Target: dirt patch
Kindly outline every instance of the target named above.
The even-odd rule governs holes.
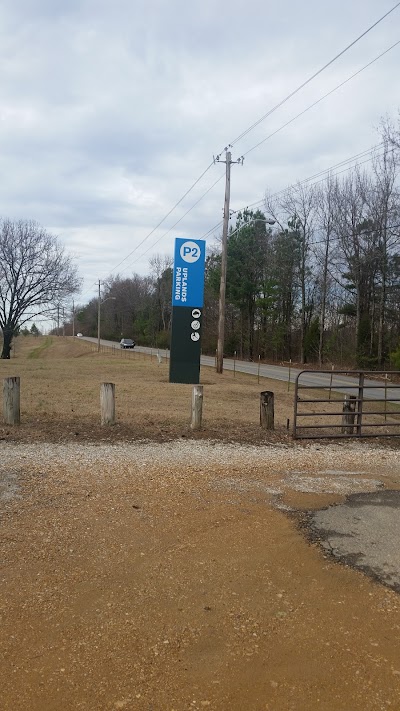
[[[294,472],[300,472],[309,479],[334,479],[334,465],[354,480],[387,482],[399,476],[396,452],[370,449],[367,468],[364,448],[264,448],[191,441],[159,444],[2,444],[1,466],[23,473],[19,481],[22,500],[10,499],[1,505],[2,613],[1,669],[2,707],[5,711],[55,711],[134,709],[140,711],[211,709],[215,711],[337,710],[368,711],[400,707],[400,597],[358,573],[333,563],[299,533],[294,518],[274,508],[275,495],[290,495]],[[291,492],[296,496],[312,496],[317,502],[319,493]]]
[[[78,339],[55,339],[32,359],[27,355],[40,346],[40,339],[18,339],[15,359],[2,363],[3,375],[21,375],[21,427],[0,427],[0,476],[5,494],[0,502],[1,616],[1,711],[133,711],[186,711],[205,708],[214,711],[342,711],[378,711],[400,708],[400,597],[357,571],[339,565],[304,536],[297,522],[311,510],[342,501],[348,493],[400,487],[397,450],[358,443],[295,445],[286,432],[286,420],[292,416],[292,396],[283,383],[227,373],[217,378],[211,369],[205,369],[204,430],[193,437],[188,425],[191,388],[167,383],[167,366],[138,353],[98,353]],[[117,383],[117,425],[107,429],[98,425],[100,382]],[[276,433],[263,433],[259,427],[259,391],[271,388],[276,394]]]

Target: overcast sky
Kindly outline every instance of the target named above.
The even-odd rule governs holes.
[[[3,0],[0,7],[1,98],[0,115],[1,216],[36,220],[61,239],[69,253],[75,255],[83,281],[81,302],[87,302],[96,292],[95,281],[117,273],[127,275],[149,272],[149,257],[156,252],[172,255],[174,237],[200,237],[222,219],[224,184],[222,179],[176,227],[164,235],[224,171],[224,165],[215,165],[170,216],[142,245],[138,246],[206,168],[219,151],[346,46],[395,4],[395,0],[218,0],[59,0]],[[382,115],[398,116],[400,44],[359,76],[248,155],[243,166],[232,167],[231,208],[236,209],[262,198],[266,190],[275,191],[374,145],[378,140],[377,128]],[[346,54],[234,146],[232,158],[239,156],[400,39],[400,7]]]

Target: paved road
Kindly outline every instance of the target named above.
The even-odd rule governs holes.
[[[311,528],[317,535],[323,547],[342,562],[362,570],[400,592],[400,549],[399,545],[400,535],[400,490],[387,490],[369,493],[351,494],[345,503],[313,513]]]
[[[303,385],[310,385],[321,388],[330,388],[335,391],[352,395],[357,395],[358,379],[340,375],[319,373],[310,373],[304,371],[299,382]],[[288,382],[289,376],[289,368],[284,366],[275,366],[267,364],[260,364],[244,361],[235,361],[226,357],[224,361],[224,369],[232,371],[235,366],[236,371],[257,376],[259,367],[260,376],[267,378]],[[365,379],[364,397],[374,399],[384,399],[384,386],[383,382]],[[135,346],[136,351],[147,353],[158,353],[163,357],[168,357],[168,352],[162,349]],[[400,400],[400,389],[387,387],[387,399],[391,401]],[[215,367],[215,361],[214,357],[202,355],[201,360],[201,366]],[[294,383],[298,374],[303,371],[291,367],[290,372],[290,382]],[[119,342],[110,341],[101,339],[101,344],[107,346],[114,346],[119,347]],[[88,341],[97,343],[97,338],[83,337]]]

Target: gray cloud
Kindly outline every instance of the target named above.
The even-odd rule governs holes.
[[[294,0],[270,3],[253,0],[186,2],[182,0],[145,2],[76,0],[61,5],[50,0],[5,0],[0,9],[0,55],[2,66],[0,93],[0,167],[2,182],[1,214],[12,217],[34,218],[59,235],[67,247],[77,255],[88,295],[96,278],[103,277],[152,230],[221,148],[334,55],[393,4],[388,0],[377,5],[373,0],[298,3]],[[237,208],[261,198],[267,188],[274,191],[374,144],[381,114],[396,114],[399,99],[396,95],[398,48],[349,84],[247,156],[244,166],[232,169],[232,206]],[[233,156],[240,155],[397,40],[398,10],[296,97],[235,146]],[[223,181],[153,250],[172,252],[173,236],[200,236],[222,218],[223,186]],[[122,267],[145,273],[151,251],[140,257],[202,194],[221,173],[221,166],[213,166],[201,183],[156,233],[127,260]]]

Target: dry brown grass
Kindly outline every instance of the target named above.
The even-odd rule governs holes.
[[[55,337],[18,337],[11,361],[1,361],[1,377],[21,376],[21,425],[18,429],[0,425],[0,437],[11,439],[75,439],[116,441],[122,439],[168,439],[180,436],[193,436],[189,424],[192,385],[168,383],[168,364],[137,351],[129,352],[104,348],[99,354],[92,344],[78,339]],[[255,376],[227,371],[218,377],[212,368],[202,367],[201,380],[204,386],[203,429],[195,437],[254,442],[292,441],[287,428],[287,420],[293,421],[293,384],[289,393],[286,382],[261,378],[259,384]],[[116,386],[116,409],[117,423],[115,427],[100,428],[99,390],[101,382],[113,382]],[[259,425],[259,393],[263,390],[272,390],[275,394],[275,432],[264,432]],[[302,405],[302,410],[326,411],[328,405]]]
[[[76,339],[58,337],[19,337],[11,361],[1,361],[2,377],[21,376],[21,428],[3,428],[10,436],[42,439],[45,435],[62,439],[73,437],[119,439],[124,437],[160,439],[189,435],[190,409],[192,385],[168,383],[168,364],[165,360],[159,365],[156,358],[137,352],[103,349],[100,355],[90,343]],[[255,377],[228,371],[218,378],[212,368],[203,367],[200,380],[204,384],[203,431],[196,436],[257,441],[267,436],[259,428],[259,394],[262,389],[273,389],[276,395],[276,432],[271,438],[286,437],[286,420],[292,417],[293,394],[287,394],[287,384],[260,378],[259,385]],[[116,386],[116,409],[117,425],[112,428],[99,428],[99,394],[101,382],[113,382]]]

